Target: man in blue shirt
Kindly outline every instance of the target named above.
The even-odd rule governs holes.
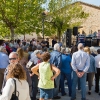
[[[71,63],[73,71],[73,78],[72,89],[71,100],[75,100],[76,98],[76,86],[78,81],[78,77],[80,79],[80,83],[81,89],[82,100],[86,100],[86,72],[88,71],[90,64],[90,58],[88,54],[83,51],[84,46],[82,45],[84,44],[80,43],[78,45],[78,51],[74,53],[73,52],[72,58],[72,62]]]
[[[60,69],[61,67],[61,55],[60,50],[61,48],[59,44],[57,42],[54,46],[54,50],[50,53],[51,57],[50,58],[50,63],[55,65],[56,67]],[[62,97],[58,96],[59,90],[60,76],[61,75],[57,76],[57,78],[55,80],[56,88],[54,88],[54,95],[53,99],[60,99]]]
[[[6,55],[7,52],[5,47],[4,46],[0,46],[0,92],[1,92],[3,81],[5,68],[8,66],[9,62],[9,58],[7,54]]]

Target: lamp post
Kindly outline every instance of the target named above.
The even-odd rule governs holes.
[[[44,39],[44,26],[45,18],[47,14],[47,12],[45,11],[43,12],[42,13],[42,35],[43,37],[42,38]]]

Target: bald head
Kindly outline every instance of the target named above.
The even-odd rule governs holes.
[[[84,47],[82,43],[79,43],[78,46],[78,50],[83,50]]]
[[[13,56],[17,56],[18,58],[18,53],[16,52],[11,52],[9,55],[9,57]]]

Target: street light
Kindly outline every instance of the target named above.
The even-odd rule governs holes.
[[[44,40],[44,24],[45,18],[47,14],[47,12],[45,11],[43,12],[42,13],[42,34]]]

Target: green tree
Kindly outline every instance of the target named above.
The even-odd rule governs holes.
[[[60,42],[60,40],[61,34],[65,32],[63,31],[66,31],[67,28],[71,28],[75,26],[80,26],[84,19],[85,19],[90,15],[82,10],[82,5],[81,7],[80,3],[73,3],[72,0],[50,0],[48,8],[49,14],[50,15],[49,20],[50,20],[49,23],[50,23],[49,28],[50,30],[50,27],[53,29],[48,32],[54,34],[54,30],[56,32],[57,30],[57,35],[59,39]]]
[[[40,21],[38,20],[41,20],[40,15],[42,11],[43,10],[41,5],[46,1],[44,0],[0,0],[0,21],[1,19],[0,24],[0,31],[1,35],[5,36],[5,35],[10,33],[11,35],[12,40],[14,38],[14,34],[22,34],[29,33],[34,31],[39,32],[40,30],[40,25],[39,27]]]

